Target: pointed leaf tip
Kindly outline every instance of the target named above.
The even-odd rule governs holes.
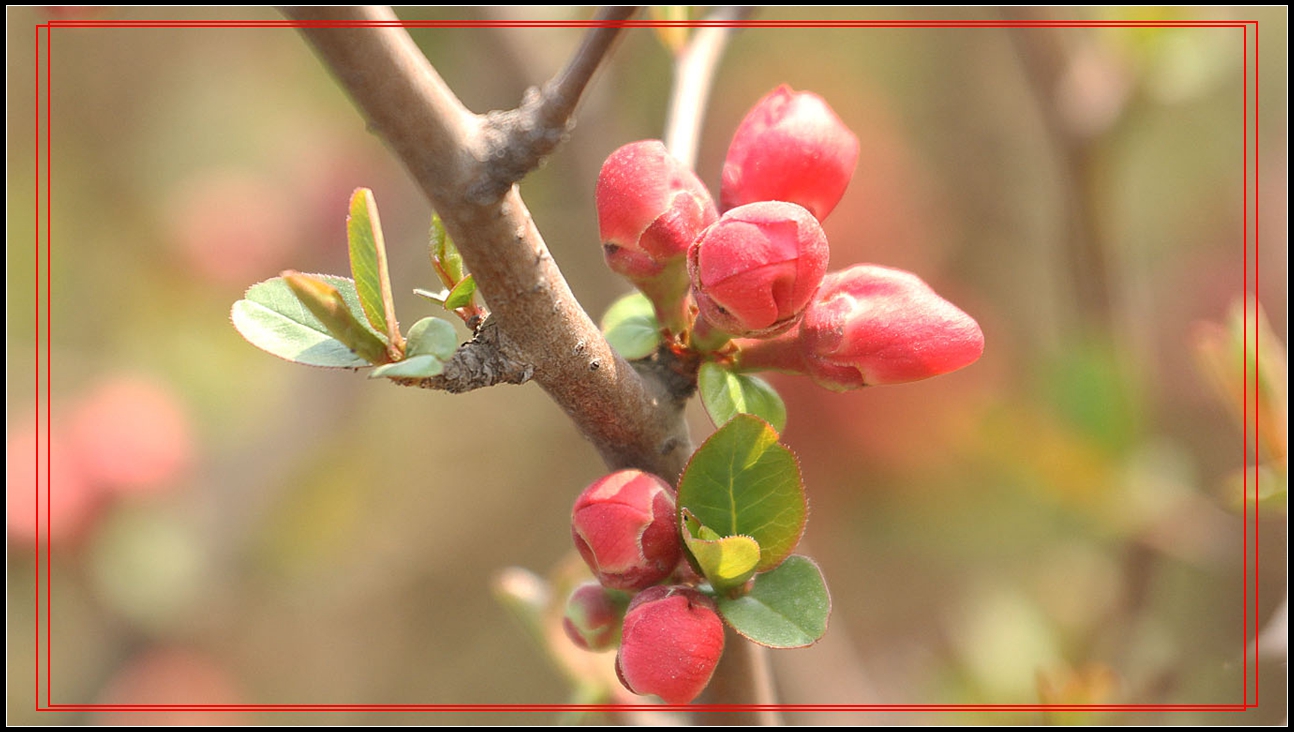
[[[298,298],[281,275],[249,287],[244,297],[232,306],[231,315],[232,324],[248,342],[273,355],[296,363],[319,367],[348,368],[367,367],[369,363],[336,338],[318,317]],[[345,278],[328,275],[311,276],[336,289],[357,323],[363,316],[353,282]]]
[[[365,317],[375,330],[383,334],[393,346],[392,358],[398,358],[402,352],[403,340],[400,335],[394,309],[385,244],[376,203],[371,190],[359,187],[351,196],[346,224],[351,268]]]
[[[338,288],[322,279],[288,270],[282,273],[281,277],[298,300],[311,312],[333,337],[370,363],[378,364],[390,361],[386,345],[379,336],[362,324],[351,310]]]

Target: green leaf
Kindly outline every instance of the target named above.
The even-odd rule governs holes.
[[[351,270],[364,314],[375,330],[386,335],[389,342],[399,342],[398,324],[395,317],[385,246],[377,209],[371,190],[359,187],[351,196],[347,221],[347,230]]]
[[[369,378],[424,378],[436,376],[443,372],[444,362],[432,354],[413,356],[398,362],[380,366],[372,371]]]
[[[429,236],[430,248],[430,254],[433,265],[441,276],[444,283],[448,286],[461,282],[464,278],[465,271],[461,256],[445,230],[439,215],[433,212]]]
[[[750,536],[733,536],[723,537],[708,527],[701,525],[687,509],[682,511],[684,530],[682,534],[685,543],[703,574],[717,591],[721,592],[744,585],[754,573],[760,557],[759,544]]]
[[[760,560],[756,571],[766,571],[776,566],[791,553],[803,533],[807,509],[799,466],[791,451],[778,443],[778,435],[768,423],[754,415],[738,414],[704,442],[691,458],[681,478],[677,497],[680,510],[687,509],[700,523],[724,536],[746,535],[754,539],[760,547]]]
[[[654,307],[648,298],[638,291],[617,300],[610,306],[602,318],[601,329],[610,344],[625,360],[634,360],[646,357],[654,353],[661,341],[659,324],[656,317]]]
[[[458,346],[458,338],[452,324],[442,319],[431,317],[421,319],[408,330],[406,354],[410,357],[425,355],[430,355],[446,362],[454,353]]]
[[[785,427],[787,414],[784,402],[771,385],[759,377],[742,373],[735,373],[714,362],[706,362],[701,366],[698,378],[698,387],[703,405],[716,426],[721,426],[739,413],[753,414],[767,421],[780,433]]]
[[[374,364],[385,363],[392,360],[386,348],[386,343],[352,312],[338,290],[329,283],[315,277],[287,270],[281,275],[294,295],[327,329],[332,336],[362,357]]]
[[[831,610],[831,601],[824,579],[817,565],[809,558],[796,555],[788,558],[774,570],[757,576],[749,593],[736,599],[719,595],[716,602],[720,614],[734,630],[755,643],[774,648],[795,648],[811,645],[825,634]]]
[[[471,304],[476,288],[473,275],[469,275],[457,283],[449,293],[444,303],[444,307],[448,310],[454,310]]]
[[[367,367],[370,363],[332,335],[328,328],[297,297],[281,276],[254,285],[247,290],[243,299],[234,304],[231,311],[232,324],[248,342],[271,354],[290,361],[312,366],[342,368]],[[328,275],[313,275],[312,277],[330,285],[338,292],[356,323],[364,318],[354,284],[350,279]],[[370,329],[369,333],[374,339],[379,337]],[[383,354],[386,348],[379,340]]]

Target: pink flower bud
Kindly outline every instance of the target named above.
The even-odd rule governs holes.
[[[656,277],[670,262],[680,261],[699,232],[717,219],[718,215],[710,194],[694,173],[670,155],[660,140],[645,140],[628,144],[614,151],[604,162],[597,184],[596,201],[601,238],[607,262],[611,269],[635,282]]]
[[[820,96],[807,92],[794,92],[788,85],[781,85],[757,103],[741,122],[728,151],[723,171],[720,201],[724,210],[752,202],[772,200],[794,202],[808,209],[820,220],[824,219],[838,203],[853,174],[859,152],[859,141]]]
[[[729,210],[713,225],[704,231],[689,250],[688,266],[693,296],[702,317],[715,329],[734,336],[766,337],[786,330],[796,323],[816,291],[826,271],[829,253],[826,237],[820,225],[810,212],[797,204],[765,200]]]
[[[947,373],[971,364],[981,356],[984,344],[982,331],[974,319],[935,293],[926,283],[910,272],[873,265],[857,265],[827,276],[801,324],[799,343],[809,376],[822,387],[842,391],[868,385],[893,384],[919,380]]]
[[[672,573],[681,556],[681,542],[676,525],[674,492],[670,485],[659,477],[636,470],[622,470],[594,482],[577,498],[572,515],[572,534],[577,549],[597,578],[604,586],[615,589],[636,591],[660,582]]]
[[[628,596],[615,590],[608,590],[596,582],[587,582],[577,587],[568,598],[563,626],[565,632],[575,645],[585,650],[596,651],[606,650],[616,644]]]
[[[621,645],[616,660],[617,674],[626,688],[639,695],[655,694],[669,704],[686,704],[696,698],[706,687],[718,663],[724,648],[724,626],[711,600],[691,588],[656,586],[643,591],[630,603],[624,622]]]

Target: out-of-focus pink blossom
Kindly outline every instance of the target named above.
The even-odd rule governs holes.
[[[88,479],[114,490],[126,492],[151,492],[168,487],[192,461],[194,448],[188,416],[176,396],[157,382],[135,377],[118,377],[102,384],[84,398],[69,417],[69,442]]]
[[[83,534],[101,507],[101,494],[94,483],[88,479],[62,431],[55,426],[47,443],[44,434],[38,435],[35,422],[30,422],[14,428],[7,436],[7,525],[9,542],[16,547],[32,548],[38,535],[42,545],[46,537],[56,544],[75,539]],[[45,427],[43,422],[40,428],[43,434]]]
[[[563,624],[564,631],[574,644],[585,650],[600,651],[613,647],[618,639],[625,606],[628,596],[623,593],[608,589],[596,582],[587,582],[577,587],[568,598]]]

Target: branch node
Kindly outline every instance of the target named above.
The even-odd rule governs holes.
[[[483,156],[481,175],[468,191],[469,198],[478,205],[494,204],[529,173],[543,164],[544,158],[566,140],[574,126],[574,119],[568,116],[558,120],[547,120],[549,110],[555,106],[563,107],[560,91],[550,82],[541,90],[533,86],[528,88],[519,107],[512,110],[487,112],[483,117],[480,133],[485,152]]]
[[[497,321],[488,318],[473,338],[459,348],[445,365],[444,371],[437,376],[425,378],[400,378],[391,380],[400,385],[445,391],[456,394],[499,384],[524,384],[534,376],[534,365],[515,357],[516,350],[499,329]]]

